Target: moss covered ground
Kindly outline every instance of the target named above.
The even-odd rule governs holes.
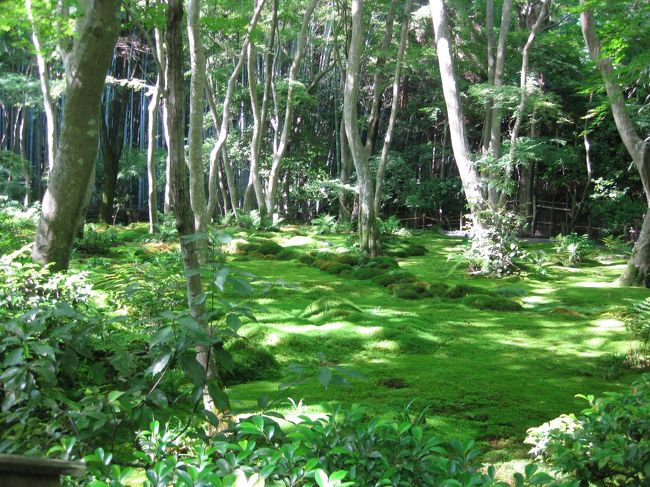
[[[412,408],[428,408],[428,418],[443,438],[458,437],[475,438],[490,445],[492,462],[525,456],[523,441],[527,429],[564,413],[578,411],[585,405],[575,394],[596,394],[625,388],[640,372],[624,368],[618,358],[632,347],[622,319],[629,305],[650,295],[647,289],[617,287],[614,282],[624,267],[623,259],[598,257],[581,266],[572,268],[548,265],[542,274],[529,273],[503,279],[470,276],[447,259],[462,251],[463,239],[427,232],[394,242],[392,257],[369,262],[352,251],[350,235],[308,235],[305,229],[294,227],[278,233],[256,233],[227,230],[235,239],[226,245],[230,267],[250,272],[258,293],[252,301],[257,322],[246,321],[240,331],[248,345],[233,347],[249,382],[232,381],[229,391],[235,414],[256,411],[258,398],[264,394],[282,399],[278,407],[288,410],[301,401],[301,412],[318,412],[323,402],[361,403],[377,414],[401,409],[413,401]],[[106,293],[107,299],[126,308],[137,307],[141,315],[149,304],[153,315],[162,307],[181,309],[185,306],[183,282],[176,244],[147,242],[144,226],[129,228],[129,242],[118,235],[118,245],[102,258],[78,254],[73,266],[88,270],[96,287]],[[290,380],[291,364],[336,366],[362,374],[346,387],[332,385],[325,390],[315,379],[279,392],[277,386]],[[532,248],[553,252],[548,244],[526,244]]]

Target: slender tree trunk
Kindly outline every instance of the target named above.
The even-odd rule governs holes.
[[[210,155],[210,164],[208,188],[209,197],[207,207],[207,218],[211,218],[217,203],[217,166],[219,158],[223,159],[230,200],[237,221],[240,221],[237,212],[237,192],[233,172],[228,157],[222,157],[228,134],[230,123],[230,107],[236,82],[241,72],[246,56],[251,34],[259,19],[266,0],[260,0],[254,12],[248,27],[247,33],[244,39],[237,63],[228,80],[225,97],[222,108],[222,117],[217,139]],[[212,100],[210,104],[215,119],[216,104],[214,100],[214,95],[211,91],[207,93]]]
[[[151,98],[148,105],[147,144],[147,165],[148,199],[149,234],[157,233],[158,229],[157,190],[157,186],[155,158],[156,138],[158,123],[158,116],[160,101],[160,94],[162,81],[161,77],[163,73],[158,73],[155,86],[150,94]]]
[[[504,0],[502,10],[501,23],[497,48],[495,65],[494,70],[494,86],[497,91],[503,84],[503,80],[505,60],[506,42],[510,26],[512,6],[512,0]],[[497,159],[501,157],[501,121],[502,111],[499,105],[493,107],[492,111],[490,144],[492,148],[493,157]]]
[[[49,78],[49,66],[45,58],[45,56],[38,32],[32,8],[31,0],[25,0],[25,5],[32,31],[32,40],[35,50],[38,69],[40,86],[42,94],[46,121],[46,129],[47,151],[48,171],[52,170],[56,156],[57,150],[57,111],[55,103],[52,97]]]
[[[293,127],[294,103],[294,90],[300,64],[304,51],[307,34],[311,17],[318,1],[319,0],[311,0],[307,7],[303,16],[301,30],[297,41],[297,45],[292,64],[289,73],[287,96],[285,112],[281,136],[278,144],[274,151],[271,168],[267,183],[266,194],[266,208],[267,214],[272,215],[275,211],[276,207],[277,189],[281,162],[287,151],[289,135]]]
[[[542,0],[542,5],[537,18],[532,28],[526,43],[522,51],[522,61],[520,79],[520,100],[517,108],[515,112],[515,121],[511,132],[508,162],[505,173],[506,180],[510,179],[513,166],[515,165],[515,159],[516,143],[525,113],[528,97],[528,91],[527,82],[528,78],[530,50],[535,39],[548,15],[551,2],[551,0]],[[503,207],[506,201],[507,193],[502,191],[499,196],[499,207]]]
[[[486,20],[487,42],[487,72],[488,84],[493,85],[495,74],[495,63],[494,52],[495,48],[494,25],[494,0],[486,0]],[[489,150],[491,131],[492,112],[494,103],[493,97],[489,97],[487,104],[486,112],[483,125],[482,136],[482,151],[486,154]]]
[[[67,87],[65,92],[66,106],[63,114],[59,144],[54,165],[51,172],[50,181],[42,203],[42,211],[32,255],[35,260],[52,265],[57,270],[67,269],[72,249],[73,239],[82,221],[87,190],[92,183],[100,128],[99,116],[101,96],[108,67],[119,30],[119,3],[115,0],[90,1],[83,8],[84,15],[77,20],[77,35],[68,59]]]
[[[24,183],[25,193],[23,200],[23,205],[26,209],[31,203],[31,195],[32,189],[31,176],[30,163],[27,158],[26,142],[27,132],[27,125],[26,121],[27,115],[27,106],[21,106],[20,114],[21,114],[19,129],[19,152],[21,160],[21,170]]]
[[[374,209],[375,215],[379,215],[381,203],[383,181],[394,128],[397,116],[399,102],[402,64],[407,44],[408,36],[409,18],[412,5],[412,0],[406,0],[404,7],[403,19],[401,25],[400,42],[397,55],[392,90],[392,100],[390,114],[377,171],[374,201]]]
[[[248,63],[247,61],[248,73],[249,90],[253,120],[253,130],[250,151],[250,161],[249,186],[252,190],[255,196],[257,202],[257,206],[261,211],[264,207],[264,195],[259,173],[259,158],[263,133],[262,120],[262,116],[257,91],[257,74],[255,66],[256,62],[255,49],[254,43],[250,42],[248,50]],[[249,193],[248,187],[244,201],[244,212],[251,212],[250,198],[247,200]]]
[[[650,204],[650,138],[643,139],[638,133],[626,110],[625,103],[620,87],[615,79],[615,75],[611,59],[601,55],[600,40],[596,30],[592,10],[586,9],[581,12],[581,23],[584,40],[591,57],[603,77],[606,90],[615,123],[621,138],[638,172],[643,185],[647,203]],[[650,288],[650,210],[646,210],[642,227],[626,270],[618,281],[625,285],[642,285]],[[585,0],[580,0],[581,6],[585,7]]]
[[[360,137],[358,121],[357,106],[359,87],[359,77],[364,33],[362,0],[352,0],[351,16],[352,20],[352,29],[346,71],[346,81],[344,91],[344,104],[343,111],[346,133],[357,175],[359,191],[359,237],[361,250],[373,256],[377,255],[379,251],[379,240],[374,209],[374,187],[368,159],[368,154]]]
[[[105,109],[109,113],[101,119],[101,146],[103,162],[103,178],[100,203],[100,221],[109,224],[113,223],[113,212],[115,193],[120,160],[124,144],[124,128],[126,120],[126,107],[128,94],[126,88],[119,86],[114,86],[115,93],[113,98]]]
[[[395,12],[397,5],[397,0],[391,0],[386,19],[386,25],[381,45],[381,55],[377,58],[376,69],[373,79],[373,94],[370,114],[368,118],[368,127],[365,144],[366,150],[370,156],[372,154],[377,132],[377,128],[379,120],[381,102],[383,97],[384,83],[382,69],[385,64],[388,50],[390,47],[393,35],[393,27]]]
[[[340,153],[341,163],[340,176],[341,184],[345,186],[349,184],[353,166],[352,158],[349,147],[345,130],[345,123],[343,119],[340,124]],[[350,207],[351,203],[350,198],[346,190],[342,187],[339,197],[339,223],[350,222],[352,211]]]
[[[204,175],[202,157],[204,98],[206,79],[205,75],[206,65],[201,38],[200,25],[201,0],[187,0],[187,28],[189,47],[191,72],[189,106],[190,107],[188,143],[189,149],[187,162],[189,169],[190,199],[194,217],[194,228],[196,233],[205,233],[210,218],[207,214],[207,210]],[[208,249],[206,240],[202,239],[197,242],[202,249],[200,261],[204,261],[207,256],[204,252]]]
[[[171,162],[171,176],[170,181],[172,209],[176,218],[176,223],[180,238],[181,250],[186,279],[188,303],[191,317],[204,327],[208,328],[205,318],[205,311],[203,303],[203,288],[199,272],[199,250],[196,239],[187,238],[195,233],[194,220],[190,203],[187,169],[184,157],[184,142],[185,124],[183,94],[183,52],[181,27],[183,13],[182,0],[169,0],[168,5],[165,38],[167,49],[167,74],[166,78],[169,136],[169,150]],[[213,378],[217,376],[214,360],[210,355],[210,345],[197,346],[196,359],[206,371],[208,378]],[[216,410],[206,386],[203,397],[204,407],[208,410]]]
[[[470,157],[470,151],[467,139],[459,93],[455,76],[451,51],[451,46],[445,14],[445,8],[443,0],[430,0],[430,5],[438,60],[447,112],[452,149],[461,179],[465,196],[473,216],[474,224],[479,224],[479,220],[476,216],[477,212],[484,209],[484,200],[482,195],[479,176]]]

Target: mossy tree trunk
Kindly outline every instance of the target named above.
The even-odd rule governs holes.
[[[58,148],[48,187],[43,200],[41,217],[37,228],[32,257],[39,262],[50,264],[57,270],[68,269],[74,237],[83,219],[87,197],[94,173],[100,127],[99,119],[101,96],[112,53],[119,31],[120,3],[115,0],[88,0],[81,11],[85,14],[77,20],[77,32],[74,43],[66,58],[67,84],[65,94],[66,104],[63,114]]]

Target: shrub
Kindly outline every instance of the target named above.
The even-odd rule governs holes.
[[[390,215],[386,220],[382,219],[378,217],[376,218],[379,234],[387,236],[398,235],[403,232],[401,232],[401,223],[399,219],[394,215]]]
[[[645,358],[650,358],[650,298],[647,298],[633,306],[625,322],[628,330],[639,344],[639,353]]]
[[[593,245],[586,235],[571,234],[567,235],[560,234],[553,238],[555,250],[563,266],[568,266],[578,264],[584,260],[594,249]]]
[[[626,240],[620,236],[616,236],[610,235],[603,238],[603,243],[610,253],[614,255],[627,257],[631,255],[633,248],[630,242]]]
[[[506,297],[498,296],[484,295],[478,294],[480,295],[470,295],[465,297],[463,301],[466,305],[483,310],[504,311],[520,311],[523,309],[520,303]]]
[[[456,285],[451,288],[446,292],[445,297],[453,299],[461,298],[469,295],[482,294],[490,295],[491,292],[483,288],[476,286],[462,284],[460,285]]]
[[[427,424],[423,413],[413,414],[407,409],[402,413],[389,418],[369,417],[361,406],[355,405],[346,410],[339,406],[329,407],[327,417],[312,419],[304,415],[285,433],[275,418],[257,415],[247,417],[222,436],[211,440],[208,448],[201,442],[191,442],[170,425],[162,426],[154,420],[149,430],[143,431],[138,435],[142,455],[147,461],[146,477],[152,485],[176,485],[187,487],[194,485],[234,486],[309,485],[328,487],[389,485],[438,487],[463,485],[505,487],[507,483],[495,481],[495,467],[484,467],[477,459],[480,453],[473,441],[452,440],[445,443],[437,437],[432,427]],[[84,483],[106,480],[106,485],[121,486],[124,478],[130,472],[111,465],[111,457],[101,450],[84,458],[90,472]],[[530,464],[523,475],[516,474],[516,486],[548,485],[553,479]],[[282,415],[273,414],[284,420]]]
[[[650,479],[650,375],[646,374],[638,380],[630,391],[622,393],[611,393],[597,400],[592,396],[578,396],[589,401],[589,407],[581,412],[577,417],[573,415],[563,415],[538,427],[529,429],[526,443],[533,445],[530,454],[548,462],[553,469],[577,479],[581,485],[594,485],[613,486],[632,485],[636,486],[649,485]]]
[[[519,246],[516,236],[517,229],[521,227],[521,218],[509,210],[484,210],[477,213],[480,224],[473,227],[471,245],[467,252],[466,257],[469,262],[471,271],[498,277],[513,273],[517,269],[514,260],[520,253]]]
[[[42,306],[54,306],[58,303],[64,302],[75,307],[89,300],[92,286],[87,282],[87,273],[77,273],[70,271],[66,273],[53,273],[46,267],[29,262],[23,263],[16,261],[0,261],[0,318],[8,316],[15,316],[23,312]]]
[[[75,248],[80,251],[88,254],[97,255],[104,255],[108,254],[117,241],[117,233],[113,230],[97,231],[91,227],[87,227],[84,232],[83,237],[75,241]]]
[[[312,230],[317,234],[321,235],[326,234],[336,233],[338,227],[337,218],[334,216],[326,214],[322,214],[316,218],[311,221]]]

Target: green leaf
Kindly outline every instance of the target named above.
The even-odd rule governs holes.
[[[205,330],[197,321],[190,317],[183,317],[178,319],[178,324],[188,331],[201,334],[206,332]]]
[[[154,362],[147,370],[150,374],[154,376],[163,371],[169,362],[172,356],[171,351],[157,358]]]
[[[208,382],[208,390],[211,397],[215,405],[219,410],[224,411],[230,409],[230,404],[228,396],[215,379],[213,379]]]
[[[184,372],[192,383],[197,386],[202,387],[207,382],[207,375],[205,370],[201,364],[196,359],[191,353],[187,353],[180,356],[179,362]]]
[[[238,315],[231,313],[227,315],[226,320],[226,325],[234,331],[240,330],[238,329],[241,328],[242,324],[240,319]]]
[[[344,470],[340,470],[333,472],[330,476],[330,481],[339,481],[343,479],[344,479],[348,472]]]
[[[216,287],[223,292],[224,292],[224,288],[227,277],[229,273],[229,271],[227,268],[223,267],[217,271],[214,282]]]
[[[159,330],[150,338],[149,343],[150,348],[154,348],[155,346],[159,344],[167,341],[173,333],[173,330],[171,326],[166,326]]]
[[[315,479],[319,487],[329,487],[330,485],[329,480],[327,474],[321,469],[319,469],[315,471]]]
[[[23,349],[21,346],[20,348],[16,348],[9,352],[5,358],[4,363],[5,368],[6,367],[19,364],[22,360],[23,356]]]
[[[123,391],[112,390],[108,395],[108,399],[109,403],[113,403],[123,395],[126,393]]]
[[[331,381],[332,377],[332,373],[330,368],[326,367],[320,367],[317,374],[317,379],[320,384],[325,388],[327,388]]]

